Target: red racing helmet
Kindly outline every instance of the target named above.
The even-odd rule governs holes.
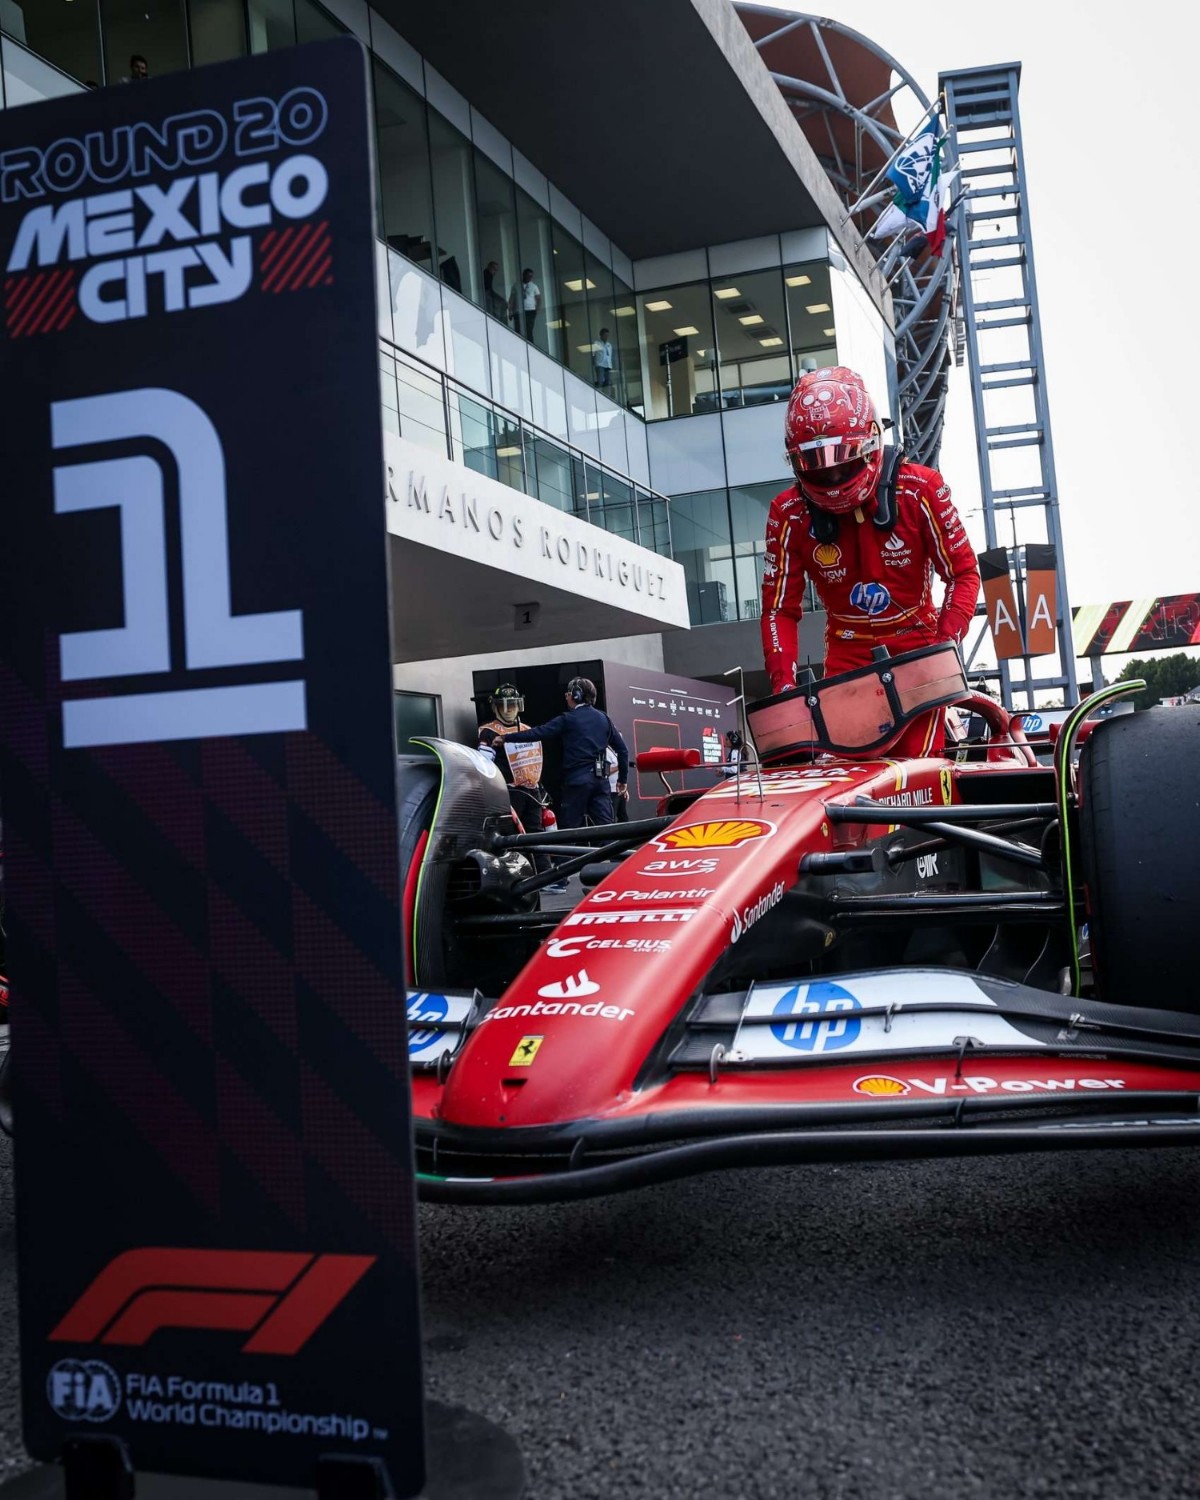
[[[875,407],[861,377],[849,368],[839,366],[804,373],[789,399],[785,425],[785,450],[802,496],[811,504],[829,513],[842,514],[862,505],[874,495],[882,469],[882,438]]]

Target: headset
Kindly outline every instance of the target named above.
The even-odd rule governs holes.
[[[567,685],[567,693],[571,701],[577,705],[589,700],[589,689],[593,700],[595,696],[595,690],[589,680],[581,677],[575,677]]]

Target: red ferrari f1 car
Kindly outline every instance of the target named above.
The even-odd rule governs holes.
[[[401,779],[406,928],[411,945],[410,1050],[420,1193],[427,1199],[483,1204],[577,1198],[728,1166],[1200,1142],[1200,1007],[1191,924],[1200,913],[1200,710],[1172,708],[1092,720],[1129,683],[1094,694],[1062,724],[1052,765],[1040,765],[1002,707],[967,688],[956,648],[943,645],[901,655],[749,706],[745,716],[751,763],[734,779],[664,797],[659,818],[545,834],[516,832],[501,777],[471,749],[431,739],[436,765],[406,766]],[[981,717],[987,733],[939,759],[891,760],[887,751],[914,714],[953,703]],[[544,910],[539,891],[569,872],[578,873],[584,895],[571,909]],[[684,765],[694,752],[647,752],[638,767]],[[538,875],[531,856],[536,849],[554,854],[558,868]]]

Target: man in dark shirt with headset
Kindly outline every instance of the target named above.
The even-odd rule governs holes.
[[[563,771],[559,821],[561,828],[578,828],[588,823],[603,824],[614,821],[604,747],[611,745],[617,757],[617,794],[623,797],[627,789],[629,757],[625,741],[607,714],[596,708],[596,686],[586,677],[573,677],[566,687],[567,711],[547,723],[505,736],[505,745],[553,739],[561,740]]]

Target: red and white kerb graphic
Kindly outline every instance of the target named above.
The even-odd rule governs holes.
[[[375,1256],[294,1252],[145,1248],[125,1252],[110,1261],[48,1336],[55,1342],[142,1346],[161,1328],[187,1328],[251,1332],[241,1352],[289,1356],[297,1353],[375,1262]]]

